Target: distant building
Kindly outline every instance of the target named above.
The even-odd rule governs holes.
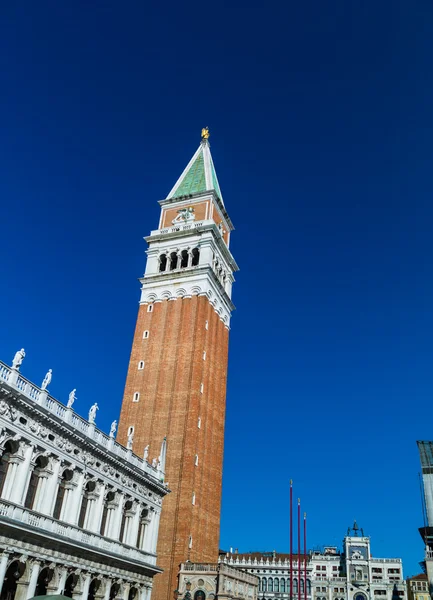
[[[408,600],[430,600],[430,597],[427,574],[422,573],[417,575],[406,580],[407,588]]]
[[[424,496],[424,519],[425,525],[419,529],[420,533],[425,545],[425,566],[430,596],[433,588],[433,442],[429,441],[418,441],[417,443],[421,461]]]
[[[254,575],[250,574],[244,570],[238,569],[221,562],[213,564],[185,562],[181,565],[179,575],[179,589],[178,596],[179,600],[258,600],[258,587],[259,579]]]
[[[403,578],[402,562],[400,558],[376,558],[371,555],[370,538],[365,536],[355,523],[353,529],[348,531],[343,541],[343,553],[334,547],[325,547],[323,551],[310,551],[307,556],[305,575],[304,555],[292,557],[292,586],[294,600],[406,600],[406,585]],[[290,555],[277,553],[254,553],[243,554],[228,553],[220,559],[226,564],[253,574],[260,578],[258,600],[290,599]],[[301,569],[298,569],[299,557]]]
[[[87,421],[72,410],[76,390],[70,393],[67,407],[50,396],[46,388],[51,380],[51,372],[47,373],[42,386],[38,387],[21,376],[19,369],[25,355],[23,349],[15,355],[12,369],[0,361],[0,600],[25,600],[36,595],[61,594],[81,600],[149,600],[154,576],[162,570],[157,566],[156,548],[162,499],[169,492],[164,482],[164,441],[159,461],[154,467],[132,452],[133,436],[129,436],[128,449],[114,441],[115,421],[108,436],[95,427],[97,404],[92,405]]]

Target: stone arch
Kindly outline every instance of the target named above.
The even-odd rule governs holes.
[[[92,580],[90,584],[89,589],[87,600],[95,600],[95,599],[100,588],[102,584],[102,578],[99,576],[95,576]]]
[[[22,577],[26,569],[26,563],[14,557],[10,562],[7,568],[3,585],[1,591],[0,600],[7,600],[10,598],[14,598],[16,592],[18,580]]]
[[[181,297],[187,294],[186,290],[183,288],[178,288],[180,289],[176,290],[176,295],[177,297]]]
[[[161,298],[163,299],[167,299],[171,298],[172,295],[170,291],[168,290],[164,290],[161,294]]]
[[[64,596],[72,598],[73,594],[73,593],[79,582],[79,576],[77,573],[73,572],[68,575],[68,576],[65,582],[65,585],[63,593]]]
[[[200,287],[198,286],[193,286],[191,289],[191,294],[193,295],[197,295],[201,293],[202,291]]]
[[[49,568],[48,566],[44,566],[41,570],[39,574],[35,591],[34,596],[40,596],[47,595],[48,586],[52,579],[54,575],[54,570]]]

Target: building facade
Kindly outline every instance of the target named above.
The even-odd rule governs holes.
[[[420,456],[422,471],[423,490],[424,494],[423,511],[424,526],[419,529],[420,533],[425,545],[425,552],[424,557],[425,565],[425,569],[427,577],[430,597],[433,590],[433,442],[429,441],[418,441],[417,443]]]
[[[179,574],[179,591],[175,596],[180,600],[257,600],[258,596],[258,577],[247,572],[230,566],[222,562],[213,564],[195,563],[188,562],[181,564]]]
[[[369,537],[364,536],[354,523],[354,529],[349,530],[343,541],[343,552],[334,547],[325,547],[323,551],[311,551],[305,556],[292,555],[292,580],[293,599],[298,600],[380,600],[406,599],[406,585],[403,578],[402,560],[398,558],[381,559],[372,556]],[[256,553],[243,554],[228,553],[220,558],[225,564],[244,570],[259,577],[259,600],[290,599],[290,555],[277,553]]]
[[[407,586],[407,590],[408,600],[430,600],[429,588],[427,575],[424,573],[422,573],[417,575],[406,580]]]
[[[233,273],[238,269],[229,248],[232,225],[224,204],[210,151],[207,130],[203,130],[201,144],[166,199],[160,201],[161,213],[158,228],[145,238],[148,244],[146,270],[141,282],[141,296],[120,418],[118,438],[121,443],[126,443],[128,432],[133,427],[135,446],[139,452],[158,452],[160,441],[164,436],[168,439],[166,471],[171,493],[164,503],[158,543],[158,557],[164,572],[155,579],[156,600],[171,600],[176,587],[179,564],[186,561],[216,563],[218,559],[229,329],[231,312],[234,308],[231,299]]]
[[[162,500],[168,491],[164,481],[164,463],[165,441],[162,445],[159,462],[154,467],[132,453],[133,436],[130,432],[127,449],[114,441],[115,421],[108,436],[96,428],[95,419],[98,407],[96,403],[90,408],[88,421],[82,418],[71,409],[75,398],[75,389],[70,393],[67,407],[50,396],[47,389],[52,376],[49,370],[40,388],[26,379],[18,371],[26,353],[22,350],[16,353],[12,368],[0,363],[0,600],[25,600],[36,595],[61,594],[80,600],[149,600],[154,576],[162,570],[157,566],[156,548]]]

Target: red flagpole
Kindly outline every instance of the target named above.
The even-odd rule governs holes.
[[[307,539],[306,534],[307,536],[306,529],[306,514],[304,511],[304,600],[307,600],[307,546],[306,541]]]
[[[290,480],[290,600],[293,600],[293,495],[292,480]]]
[[[297,549],[298,555],[298,600],[301,600],[301,544],[301,509],[300,500],[298,497],[298,551]]]

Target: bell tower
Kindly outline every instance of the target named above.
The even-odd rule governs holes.
[[[158,228],[145,238],[148,245],[146,270],[141,282],[141,295],[119,424],[118,440],[126,444],[128,432],[134,427],[134,451],[158,460],[161,439],[167,438],[166,479],[171,492],[165,499],[162,511],[157,552],[159,565],[164,569],[164,574],[156,576],[153,594],[156,600],[171,600],[176,587],[179,564],[187,560],[194,562],[217,562],[218,558],[229,329],[231,311],[234,307],[231,300],[233,274],[238,268],[229,248],[232,225],[224,204],[210,151],[208,128],[202,130],[201,144],[165,200],[160,201],[161,213]]]

